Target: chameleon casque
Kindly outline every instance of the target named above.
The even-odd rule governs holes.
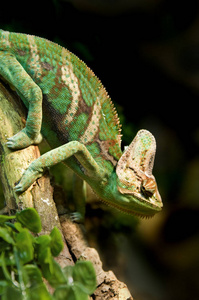
[[[105,89],[98,78],[94,74],[79,58],[64,48],[54,43],[39,37],[0,30],[0,76],[15,89],[27,108],[28,112],[25,129],[8,139],[7,146],[12,149],[22,149],[32,144],[39,144],[43,135],[53,150],[46,153],[31,163],[19,182],[15,187],[15,192],[23,192],[41,176],[46,168],[58,163],[63,162],[75,172],[81,180],[87,182],[102,201],[122,211],[141,216],[151,216],[162,209],[162,203],[155,179],[152,173],[156,148],[155,138],[148,130],[140,130],[132,142],[123,153],[121,149],[121,129],[116,111]],[[83,192],[79,191],[79,197],[75,200],[77,213],[73,214],[74,220],[83,220],[85,211],[85,206]]]

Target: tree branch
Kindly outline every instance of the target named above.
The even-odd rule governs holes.
[[[42,224],[42,232],[39,234],[49,234],[54,226],[56,226],[61,230],[59,219],[53,198],[53,190],[50,184],[50,179],[48,174],[47,174],[41,178],[26,191],[21,194],[15,193],[13,188],[21,178],[22,174],[32,161],[40,156],[40,152],[38,146],[31,146],[22,150],[12,151],[6,146],[7,138],[12,136],[24,128],[26,116],[26,113],[19,97],[6,86],[0,83],[0,177],[2,184],[6,204],[7,212],[11,214],[28,207],[35,207],[40,216]],[[67,265],[72,263],[72,258],[65,244],[64,251],[65,258],[61,265]]]

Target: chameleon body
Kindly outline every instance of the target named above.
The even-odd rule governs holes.
[[[121,130],[118,117],[114,107],[105,89],[98,78],[94,74],[79,58],[64,48],[45,39],[25,34],[13,33],[6,31],[0,30],[0,76],[15,89],[23,101],[28,110],[28,114],[25,128],[14,136],[8,139],[7,146],[12,149],[21,149],[40,142],[43,136],[53,149],[31,163],[23,175],[20,182],[14,189],[18,192],[23,192],[38,178],[42,176],[45,168],[64,161],[80,178],[88,183],[101,200],[108,204],[128,213],[143,216],[151,216],[162,209],[162,203],[152,171],[156,147],[156,143],[152,134],[146,130],[140,130],[128,148],[122,154],[121,147]],[[83,195],[79,197],[76,204],[78,213],[73,215],[75,219],[82,219],[84,215]]]

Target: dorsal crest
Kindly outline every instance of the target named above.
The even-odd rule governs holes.
[[[81,76],[81,79],[82,91],[86,85],[89,85],[89,88],[93,95],[100,101],[102,112],[103,115],[106,120],[107,129],[109,130],[109,138],[117,141],[120,147],[121,143],[121,127],[118,115],[116,109],[109,96],[105,88],[101,82],[100,80],[88,66],[80,59],[77,56],[72,53],[70,53],[71,57],[71,61],[74,67],[75,71],[79,73],[78,77],[79,76]]]

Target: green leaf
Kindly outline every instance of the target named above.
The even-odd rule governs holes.
[[[0,295],[2,295],[9,284],[6,280],[0,280]]]
[[[45,278],[47,278],[51,276],[53,272],[53,259],[50,247],[51,237],[48,235],[44,235],[42,236],[37,237],[39,238],[35,238],[36,246],[36,252],[39,264],[41,265],[42,271]]]
[[[92,294],[94,291],[96,287],[96,278],[95,271],[91,262],[85,261],[78,261],[75,266],[68,266],[63,269],[64,274],[67,279],[67,289],[65,285],[57,289],[55,292],[56,299],[64,299],[66,298],[61,298],[63,294],[65,297],[69,297],[65,299],[74,300],[81,300],[88,299],[88,295]]]
[[[67,280],[67,284],[69,285],[74,283],[73,276],[73,270],[74,266],[67,266],[63,268],[63,272]]]
[[[14,256],[16,263],[16,271],[18,276],[17,276],[19,284],[18,286],[20,290],[20,292],[23,298],[21,299],[25,300],[29,300],[28,298],[29,290],[26,288],[24,280],[25,274],[23,274],[23,267],[20,258],[20,254],[16,246],[13,247]]]
[[[62,268],[61,267],[54,259],[52,259],[53,271],[54,272],[50,272],[46,273],[46,269],[43,273],[44,275],[48,275],[44,277],[49,281],[49,282],[51,286],[55,288],[63,284],[66,284],[67,282],[67,278],[66,278]]]
[[[49,246],[50,246],[51,238],[49,235],[42,235],[36,238],[35,239],[36,244],[38,244],[38,247],[45,248]]]
[[[36,300],[40,299],[45,300],[51,300],[53,299],[49,292],[48,291],[43,281],[41,272],[37,266],[28,264],[30,265],[23,266],[23,274],[26,274],[24,280],[29,291],[29,296],[30,300]]]
[[[41,263],[48,263],[50,258],[50,262],[52,258],[51,250],[50,252],[50,247],[51,237],[47,235],[42,235],[44,236],[40,236],[37,238],[35,238],[35,241],[37,245],[36,248],[37,256],[40,264]]]
[[[36,265],[30,264],[26,264],[28,265],[23,266],[23,273],[26,273],[27,277],[23,280],[26,281],[26,286],[27,284],[32,286],[43,282],[42,277],[41,271],[39,269]]]
[[[31,288],[30,289],[30,300],[39,300],[37,299],[46,300],[51,300],[55,299],[51,296],[46,287],[44,284],[40,284],[35,286]]]
[[[7,250],[9,250],[12,246],[9,244],[4,240],[0,240],[0,252]]]
[[[4,288],[8,286],[8,282],[5,280],[0,280],[0,287],[2,288],[3,287]]]
[[[8,227],[12,229],[13,230],[14,229],[15,231],[15,227],[13,223],[9,222],[5,222],[4,225],[7,225],[4,227],[7,227],[8,229]]]
[[[56,300],[61,300],[65,299],[70,300],[88,300],[88,295],[81,290],[78,286],[72,286],[64,285],[59,287],[55,290],[54,294],[53,294]]]
[[[0,223],[3,223],[8,221],[9,220],[17,218],[15,217],[17,216],[12,216],[0,215]]]
[[[50,247],[51,247],[51,251],[53,256],[58,256],[59,254],[62,250],[64,246],[61,233],[60,232],[58,228],[56,227],[54,227],[50,234],[51,238]]]
[[[44,249],[42,249],[42,253],[41,251],[38,258],[40,265],[41,263],[41,266],[42,270],[48,273],[52,274],[54,270],[53,269],[53,258],[49,247],[48,247]],[[46,275],[44,275],[45,277],[48,276],[45,272]]]
[[[0,248],[2,252],[2,253],[0,257],[0,266],[2,266],[5,262],[6,267],[7,266],[15,265],[15,261],[13,253],[13,249],[6,249],[5,254],[4,251],[4,248],[3,250]],[[2,261],[2,256],[3,252],[4,254],[3,260],[4,258],[4,261]],[[1,248],[1,244],[0,246]]]
[[[42,271],[43,277],[44,277],[49,281],[54,275],[55,270],[54,269],[54,260],[51,252],[50,247],[46,247],[48,248],[42,249],[38,258],[39,263]]]
[[[21,224],[27,228],[32,232],[37,233],[41,231],[41,221],[39,215],[35,209],[33,208],[27,208],[22,211],[17,213],[16,216],[17,221],[21,223]]]
[[[27,229],[23,229],[23,231],[22,231],[17,234],[16,235],[16,246],[18,250],[20,261],[24,264],[32,260],[34,256],[33,239],[33,238],[30,233]]]
[[[23,297],[21,291],[14,287],[9,286],[5,289],[5,293],[2,296],[2,300],[10,300],[12,299],[23,300]]]
[[[5,257],[5,253],[3,252],[2,251],[0,259],[1,263],[2,271],[3,271],[3,275],[4,275],[6,280],[9,282],[13,281],[12,280],[11,276],[7,268]]]
[[[16,222],[13,224],[15,229],[19,232],[23,231],[24,229],[24,227],[22,227],[22,224],[18,222]]]
[[[0,227],[0,238],[1,238],[8,243],[14,245],[15,243],[11,235],[10,234],[9,229],[7,228]]]
[[[59,287],[55,290],[53,295],[56,300],[61,300],[65,299],[69,300],[73,300],[75,299],[73,295],[73,291],[70,286],[65,285],[60,287]]]
[[[91,262],[89,261],[78,261],[74,267],[73,270],[73,277],[74,281],[78,283],[78,285],[85,293],[90,295],[95,291],[96,287],[96,276],[94,268]]]

